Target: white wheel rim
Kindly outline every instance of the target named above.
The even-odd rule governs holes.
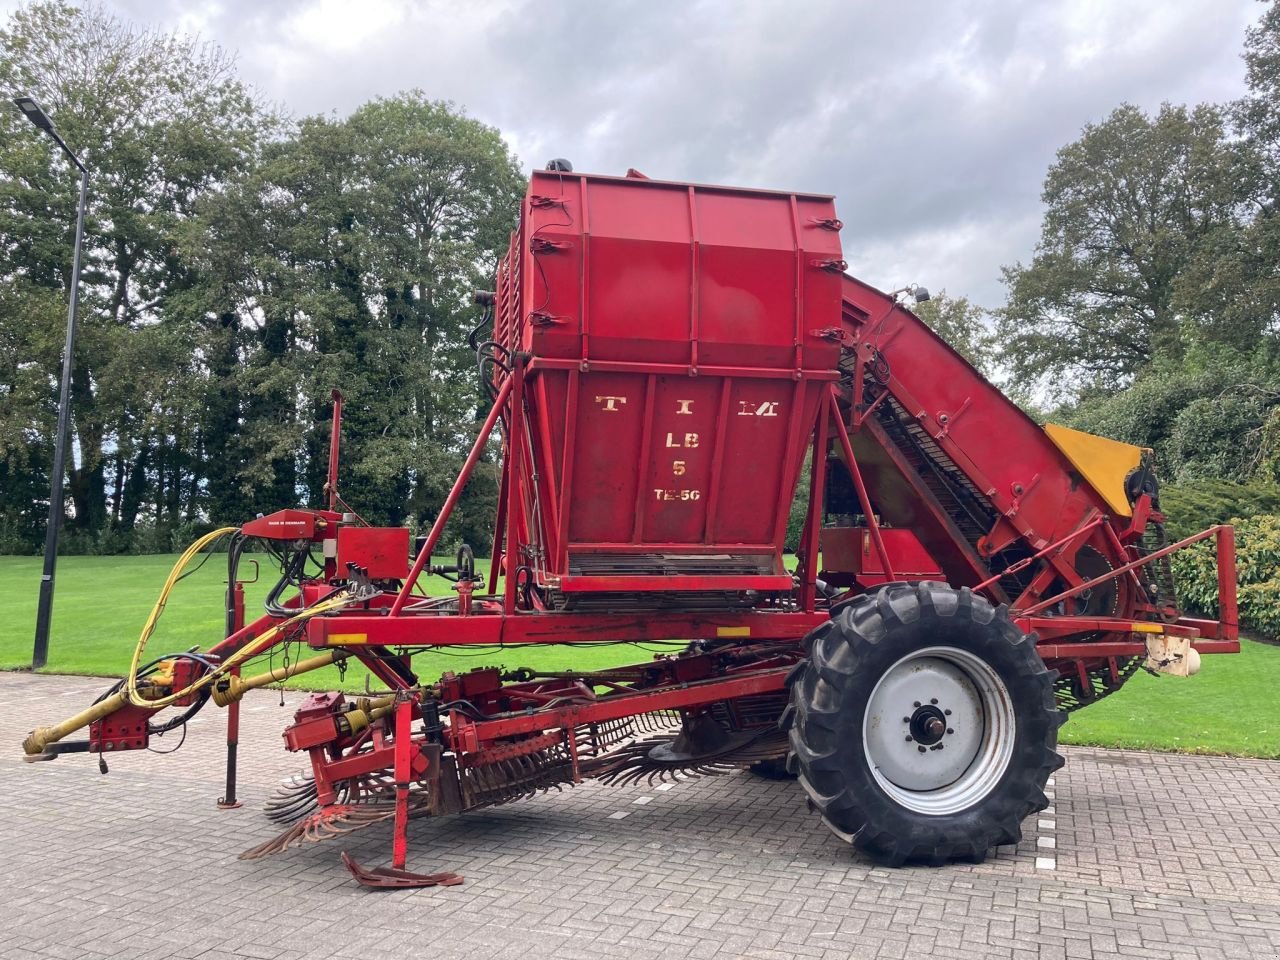
[[[960,812],[983,800],[996,786],[1010,765],[1017,725],[1012,702],[1004,682],[983,659],[962,649],[946,646],[932,646],[907,654],[886,670],[871,693],[863,721],[863,750],[876,782],[896,803],[918,813],[939,816]]]

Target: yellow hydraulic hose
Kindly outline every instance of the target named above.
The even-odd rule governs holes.
[[[138,691],[138,672],[146,645],[165,607],[169,594],[180,578],[185,567],[200,551],[222,537],[235,532],[239,528],[225,527],[207,534],[193,543],[175,564],[145,625],[134,652],[124,690],[129,702],[136,706],[158,709],[168,706],[208,686],[237,666],[272,644],[286,630],[317,615],[339,609],[354,598],[344,591],[308,607],[249,641],[233,654],[222,661],[212,670],[198,678],[182,690],[174,691],[155,700],[141,696]]]
[[[71,733],[112,713],[126,704],[156,710],[169,706],[207,687],[273,643],[285,631],[317,615],[339,609],[355,599],[353,594],[342,591],[301,610],[293,616],[245,643],[241,648],[184,688],[153,699],[140,695],[138,673],[146,646],[159,621],[171,592],[192,559],[204,549],[227,535],[237,532],[238,527],[224,527],[203,536],[190,545],[174,565],[144,626],[135,649],[123,688],[100,702],[57,725],[39,728],[31,733],[24,742],[24,751],[30,755],[40,755],[47,745],[60,740]],[[345,655],[334,651],[302,661],[287,669],[275,670],[247,679],[234,678],[226,694],[213,696],[216,704],[227,705],[249,689],[324,666]]]

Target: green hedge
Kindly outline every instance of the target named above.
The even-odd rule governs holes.
[[[1227,522],[1230,518],[1246,518],[1267,514],[1280,514],[1280,484],[1259,481],[1240,483],[1217,479],[1207,479],[1172,484],[1163,484],[1161,490],[1161,508],[1167,517],[1171,539],[1178,539],[1194,534],[1214,524]]]
[[[1280,515],[1259,515],[1231,519],[1236,535],[1239,612],[1241,623],[1273,639],[1280,639]],[[1217,594],[1218,586],[1214,540],[1210,539],[1174,553],[1171,558],[1179,599],[1182,605],[1210,616],[1217,616]]]

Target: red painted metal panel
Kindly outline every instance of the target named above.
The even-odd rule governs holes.
[[[336,513],[296,509],[283,509],[250,521],[243,525],[242,532],[247,536],[276,540],[321,539],[325,534],[326,528],[330,531],[328,535],[332,536],[331,525],[340,519],[341,515]]]
[[[704,615],[693,612],[633,614],[563,613],[480,614],[464,617],[445,614],[410,616],[374,616],[359,612],[312,619],[306,626],[308,642],[315,647],[380,645],[393,646],[486,645],[507,644],[597,642],[604,638],[614,641],[644,641],[714,639],[730,636],[754,639],[797,639],[829,619],[825,612],[774,612],[738,611]]]
[[[631,571],[618,559],[611,573],[634,574],[633,589],[710,590],[719,580],[680,575],[652,577],[654,544],[709,548],[732,555],[741,544],[769,544],[780,569],[785,519],[818,414],[823,381],[836,378],[839,345],[820,334],[840,322],[840,245],[831,198],[543,171],[533,175],[521,225],[499,275],[496,332],[509,349],[526,351],[526,389],[513,417],[532,422],[533,449],[507,464],[514,483],[508,508],[525,500],[519,517],[508,517],[521,531],[538,582],[557,582],[564,591],[585,585],[590,572],[568,579],[569,540],[588,553],[594,544],[630,544],[637,558]],[[545,508],[533,500],[533,475]],[[576,399],[567,378],[577,378]]]
[[[341,526],[337,534],[337,562],[339,574],[345,576],[350,562],[366,571],[368,578],[375,580],[404,580],[409,573],[410,531],[406,528],[394,528]]]
[[[632,535],[632,512],[640,480],[635,466],[644,430],[644,377],[639,375],[590,373],[581,377],[574,423],[576,457],[572,461],[573,501],[569,510],[568,534],[571,540],[585,542],[604,540],[616,541],[629,540]]]
[[[885,581],[884,568],[867,527],[828,527],[822,531],[821,540],[824,580],[835,585],[846,586],[856,581],[867,586]],[[942,575],[938,565],[920,543],[912,531],[903,529],[882,529],[880,533],[895,576],[901,580],[940,580]]]
[[[890,374],[889,392],[978,488],[1036,550],[1069,533],[1090,510],[1104,515],[1110,511],[1103,497],[1080,477],[1042,428],[962,358],[915,315],[879,291],[851,278],[845,278],[846,317],[856,326],[858,341],[871,343],[888,362]],[[874,500],[891,504],[900,485],[890,472],[867,471],[866,478]]]

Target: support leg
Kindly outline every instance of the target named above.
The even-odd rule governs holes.
[[[240,701],[235,701],[227,707],[227,746],[225,784],[224,795],[217,802],[218,809],[235,809],[243,806],[237,797],[237,758],[239,726]],[[238,666],[231,671],[232,676],[238,676],[240,671]]]
[[[225,784],[224,795],[217,802],[218,809],[235,809],[243,806],[237,797],[237,760],[240,712],[240,701],[238,699],[227,707],[227,746]],[[230,622],[227,627],[229,637],[244,627],[244,595],[243,584],[237,580],[229,584],[232,598]],[[236,666],[230,672],[233,677],[240,676],[240,667]]]
[[[392,869],[405,870],[407,856],[407,841],[409,786],[411,767],[413,701],[406,697],[396,704],[394,713],[395,727],[394,754],[395,805],[392,863]]]
[[[392,865],[388,868],[365,869],[346,852],[341,855],[344,863],[355,879],[363,886],[374,888],[404,888],[457,885],[463,883],[463,877],[453,873],[418,874],[406,870],[407,852],[407,830],[410,811],[409,802],[413,757],[419,746],[412,738],[412,725],[414,713],[414,699],[406,697],[397,703],[394,709],[394,745],[393,772],[395,784],[395,808],[393,834]]]

